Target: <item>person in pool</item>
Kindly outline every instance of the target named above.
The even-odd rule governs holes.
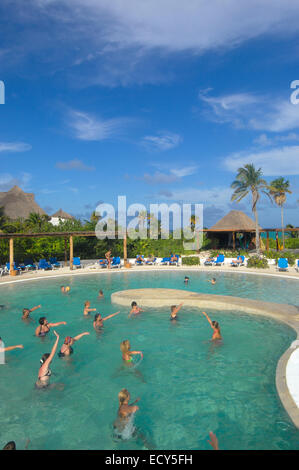
[[[214,450],[219,450],[219,445],[217,436],[211,431],[209,433],[210,441],[208,440],[207,442],[212,446]]]
[[[61,290],[62,293],[68,293],[70,291],[70,287],[68,286],[61,286],[60,290]]]
[[[3,352],[11,351],[17,349],[22,349],[25,347],[22,345],[18,345],[6,347],[4,347],[4,344],[1,337],[0,338],[0,353]]]
[[[216,278],[212,278],[211,280],[207,280],[207,282],[209,282],[213,285],[217,284],[216,283]]]
[[[14,441],[9,441],[3,448],[2,450],[16,450],[16,445]]]
[[[204,312],[202,312],[207,319],[210,325],[213,330],[213,333],[212,340],[221,340],[222,338],[221,334],[220,329],[219,323],[216,321],[211,321],[211,320],[208,315]]]
[[[103,291],[101,290],[99,290],[98,298],[103,298],[104,296]]]
[[[54,333],[56,337],[56,340],[52,348],[52,349],[51,353],[44,353],[40,361],[41,365],[38,374],[38,378],[36,382],[36,388],[42,389],[47,387],[49,386],[50,378],[51,374],[50,365],[54,357],[55,353],[56,352],[59,340],[59,336],[56,332],[54,329]]]
[[[179,304],[178,306],[174,305],[171,306],[171,312],[170,319],[171,321],[175,321],[179,319],[178,318],[177,314],[182,307],[183,305],[183,303]]]
[[[105,317],[102,317],[100,313],[97,313],[94,318],[93,326],[96,331],[98,331],[102,329],[104,325],[103,326],[103,322],[119,314],[121,312],[119,311],[117,312],[112,314]]]
[[[67,336],[65,339],[64,343],[62,346],[58,355],[61,358],[73,354],[73,350],[72,346],[73,344],[84,336],[90,334],[89,332],[85,332],[83,333],[78,335],[74,337]]]
[[[131,310],[129,314],[129,319],[131,316],[132,315],[137,315],[144,311],[145,310],[142,310],[139,306],[138,308],[137,302],[133,301],[131,304]]]
[[[189,280],[189,277],[187,276],[185,276],[184,281],[185,284],[188,284]]]
[[[140,351],[131,351],[130,348],[131,348],[130,341],[128,340],[123,340],[120,345],[120,349],[122,353],[122,358],[125,363],[131,363],[133,359],[132,356],[133,355],[137,355],[139,354],[143,359],[143,353]]]
[[[39,337],[43,337],[46,336],[47,333],[49,333],[51,327],[56,327],[60,325],[64,325],[68,324],[64,321],[55,323],[48,323],[46,317],[42,317],[39,319],[39,323],[40,325],[36,328],[35,335]]]
[[[141,398],[137,398],[132,404],[129,404],[130,394],[127,389],[123,388],[118,395],[119,404],[118,415],[118,419],[113,426],[120,432],[122,432],[129,421],[131,416],[135,414],[139,409],[139,407],[135,405]]]
[[[90,301],[85,301],[84,306],[83,315],[85,316],[89,315],[90,312],[98,310],[95,308],[90,308]]]
[[[105,258],[106,258],[108,263],[107,268],[111,268],[111,250],[107,250],[109,251],[105,253]]]
[[[40,306],[42,305],[37,305],[39,306],[36,306],[30,309],[26,308],[23,309],[22,316],[22,320],[29,320],[31,319],[30,314],[32,312],[42,307]]]

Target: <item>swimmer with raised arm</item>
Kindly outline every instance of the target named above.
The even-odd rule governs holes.
[[[30,309],[28,308],[24,308],[22,314],[22,320],[31,320],[32,318],[30,317],[30,313],[42,307],[40,306],[42,305],[37,305],[39,306],[36,306]]]
[[[132,315],[137,315],[144,311],[144,310],[139,307],[138,308],[137,302],[133,301],[131,304],[131,310],[129,314],[129,319],[131,316]]]
[[[73,346],[75,342],[82,338],[83,336],[91,334],[89,332],[85,332],[83,333],[78,335],[74,337],[67,336],[65,339],[64,343],[62,346],[58,355],[61,359],[63,357],[70,356],[72,353],[73,355],[73,350],[72,346]]]
[[[83,315],[85,316],[89,315],[90,312],[98,310],[95,308],[90,308],[90,301],[86,301],[84,304],[84,306]]]
[[[41,365],[38,374],[38,378],[36,382],[36,387],[40,389],[41,389],[45,388],[49,386],[50,378],[51,374],[50,365],[54,357],[58,344],[59,340],[59,336],[56,332],[54,329],[54,333],[56,337],[56,340],[52,348],[52,349],[51,353],[44,353],[40,361]]]
[[[211,280],[207,280],[207,282],[209,282],[213,285],[217,284],[216,283],[216,278],[212,278]]]
[[[202,312],[203,314],[207,319],[210,325],[213,330],[213,333],[212,340],[221,340],[222,338],[221,334],[220,329],[219,323],[216,321],[212,321],[209,317],[205,312]]]
[[[104,326],[103,322],[119,314],[121,312],[119,311],[117,312],[112,314],[105,317],[102,317],[100,313],[97,313],[94,318],[93,326],[96,331],[100,331],[103,327]]]
[[[65,321],[54,323],[48,323],[46,317],[42,317],[39,319],[39,323],[40,325],[36,328],[35,335],[39,337],[43,337],[47,335],[45,334],[48,334],[51,328],[52,327],[56,327],[62,325],[66,325],[66,323]]]
[[[0,338],[0,353],[3,352],[11,351],[17,349],[22,349],[25,347],[22,345],[17,345],[8,347],[4,347],[4,344],[1,337]]]
[[[173,321],[178,320],[178,316],[177,315],[181,308],[182,308],[183,304],[183,303],[179,304],[178,306],[174,305],[171,306],[171,311],[170,320]]]
[[[140,351],[131,351],[130,348],[131,348],[130,341],[128,340],[123,340],[120,345],[120,349],[122,353],[122,357],[123,361],[127,364],[131,363],[133,360],[132,354],[133,355],[140,355],[142,359],[143,357],[143,353]]]

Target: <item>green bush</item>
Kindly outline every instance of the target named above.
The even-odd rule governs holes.
[[[264,252],[264,256],[268,259],[274,259],[276,262],[277,265],[277,260],[280,258],[287,258],[288,260],[289,265],[292,266],[295,264],[296,256],[296,255],[288,251],[274,251],[270,250]]]
[[[195,256],[191,257],[183,257],[182,260],[182,265],[200,265],[200,258]]]
[[[267,258],[261,258],[257,256],[253,256],[249,258],[247,262],[247,267],[251,268],[255,268],[264,269],[269,267]]]
[[[285,247],[289,249],[299,249],[299,238],[289,238],[285,240]]]

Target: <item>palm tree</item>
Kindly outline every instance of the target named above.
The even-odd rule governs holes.
[[[290,185],[289,181],[284,179],[283,177],[279,177],[271,182],[269,186],[269,193],[273,199],[276,204],[281,208],[281,218],[282,236],[283,250],[285,246],[284,228],[283,209],[284,204],[286,201],[286,195],[287,193],[291,194],[291,191],[289,189]]]
[[[257,208],[257,204],[260,198],[260,191],[270,197],[267,191],[268,190],[268,186],[266,182],[262,177],[262,172],[261,168],[256,169],[253,164],[247,164],[243,167],[239,168],[236,178],[230,186],[235,190],[230,200],[234,201],[239,202],[251,192],[252,200],[252,210],[254,214],[255,218],[256,232],[256,250],[258,255],[260,255],[260,250],[259,229]]]

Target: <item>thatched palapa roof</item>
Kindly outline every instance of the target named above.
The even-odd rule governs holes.
[[[36,203],[34,193],[25,193],[22,189],[17,186],[15,186],[6,192],[0,192],[0,207],[3,207],[5,215],[14,220],[20,218],[25,219],[29,217],[30,213],[37,213],[40,215],[46,215],[46,212]]]
[[[68,219],[73,219],[75,218],[61,209],[59,209],[56,213],[51,216],[52,218],[57,217],[55,218]]]
[[[230,212],[217,222],[214,226],[209,229],[211,231],[216,230],[230,231],[228,230],[235,231],[240,231],[244,230],[245,231],[250,230],[255,231],[255,221],[248,217],[245,213],[241,211],[231,210]]]

